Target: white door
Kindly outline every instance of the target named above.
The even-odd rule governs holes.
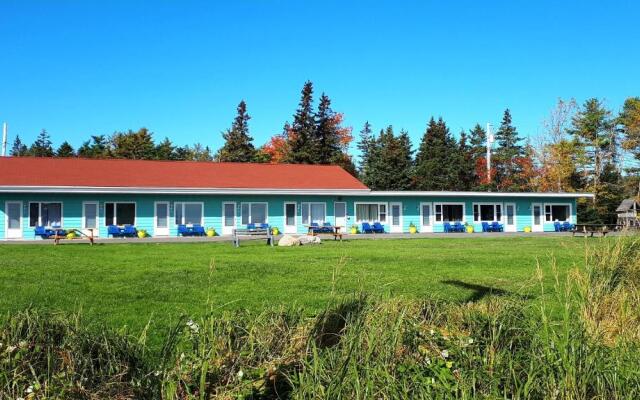
[[[294,202],[286,202],[284,205],[285,210],[284,233],[297,233],[297,204]]]
[[[421,203],[420,210],[420,232],[433,232],[433,224],[432,207],[432,203]]]
[[[516,207],[515,203],[506,203],[505,205],[504,226],[504,232],[517,232],[516,215]]]
[[[236,225],[236,202],[224,202],[223,205],[223,228],[222,235],[229,235],[233,234],[233,231]]]
[[[347,219],[346,214],[346,202],[335,202],[334,205],[335,222],[335,226],[339,226],[342,228],[341,232],[346,232]]]
[[[154,236],[169,236],[169,202],[156,202],[155,205],[154,233]]]
[[[390,231],[397,233],[402,233],[403,229],[402,212],[402,203],[390,203],[390,213],[391,217],[390,226]]]
[[[83,202],[83,216],[82,223],[83,233],[89,236],[93,235],[94,237],[98,237],[98,202]]]
[[[542,205],[539,203],[533,203],[532,206],[532,231],[537,232],[541,232],[544,230],[543,226],[543,222]]]
[[[6,239],[13,239],[22,238],[22,220],[21,216],[22,212],[22,202],[8,201],[5,204],[5,211],[6,215],[5,219],[6,233]]]

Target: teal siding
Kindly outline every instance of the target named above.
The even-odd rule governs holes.
[[[401,202],[402,216],[402,232],[408,232],[411,221],[420,229],[420,203],[464,203],[464,221],[474,225],[476,231],[481,231],[481,223],[473,221],[473,203],[502,203],[502,213],[505,214],[504,203],[515,203],[517,231],[523,231],[525,226],[532,226],[532,203],[542,204],[542,216],[544,220],[544,205],[548,203],[571,205],[571,222],[576,223],[576,200],[572,199],[537,198],[481,197],[473,198],[449,196],[445,197],[427,197],[315,196],[266,196],[236,196],[232,195],[216,196],[193,195],[187,196],[165,195],[113,195],[31,194],[1,194],[0,199],[0,239],[5,238],[5,200],[23,201],[22,214],[23,239],[33,239],[33,228],[29,227],[29,201],[58,201],[63,203],[63,228],[82,228],[83,202],[96,201],[99,205],[99,237],[106,237],[107,231],[104,221],[105,202],[136,202],[136,226],[140,229],[145,229],[154,237],[154,209],[156,200],[169,202],[170,218],[170,235],[174,237],[177,233],[174,216],[176,202],[202,202],[204,206],[203,226],[215,228],[218,234],[222,234],[222,202],[236,202],[236,226],[240,226],[241,218],[241,203],[246,202],[268,202],[268,223],[284,231],[284,202],[295,202],[297,206],[297,233],[306,233],[306,227],[301,223],[302,202],[324,202],[326,206],[326,220],[335,225],[334,203],[342,201],[347,203],[347,228],[355,223],[355,202],[371,203],[387,203],[387,221],[384,225],[386,230],[390,231],[390,202]],[[443,224],[433,221],[434,232],[443,232]],[[544,223],[544,231],[554,231],[553,222]],[[432,216],[435,211],[432,205]]]

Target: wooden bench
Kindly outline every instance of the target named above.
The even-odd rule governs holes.
[[[622,227],[621,225],[613,224],[576,224],[572,231],[572,236],[594,237],[594,235],[599,235],[604,237],[611,232],[620,230]]]
[[[325,235],[329,235],[333,236],[334,240],[340,239],[341,242],[342,240],[341,226],[336,226],[332,227],[332,231],[330,232],[321,232],[323,231],[318,232],[319,228],[310,226],[308,228],[308,235],[314,236]],[[324,227],[319,227],[322,228]]]
[[[69,239],[66,235],[70,233],[75,233],[79,237],[76,239],[87,239],[90,245],[94,245],[94,240],[93,229],[88,229],[89,235],[77,229],[65,229],[67,230],[59,229],[54,229],[55,233],[52,237],[54,240],[54,245],[58,245],[61,240],[77,240],[75,239]]]
[[[274,238],[272,233],[271,228],[255,228],[251,229],[233,229],[233,243],[235,247],[240,247],[240,236],[247,236],[252,237],[261,236],[265,238],[267,245],[274,246]]]

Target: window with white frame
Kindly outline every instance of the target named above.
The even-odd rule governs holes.
[[[260,224],[267,223],[267,203],[241,203],[241,224],[245,225],[248,224]]]
[[[199,202],[175,202],[174,205],[174,217],[176,225],[202,225],[203,221],[203,203]]]
[[[570,205],[559,205],[545,204],[545,222],[552,222],[556,221],[563,222],[570,221]]]
[[[442,203],[440,204],[435,204],[435,214],[434,212],[436,222],[453,222],[462,221],[464,216],[464,204]]]
[[[498,203],[494,204],[488,204],[474,203],[473,206],[474,222],[487,222],[500,221],[502,217],[502,205]]]
[[[308,225],[311,223],[316,223],[320,224],[324,223],[326,216],[326,203],[317,203],[303,202],[301,204],[301,208],[302,224]]]
[[[365,222],[378,222],[385,223],[387,215],[387,203],[356,203],[355,207],[356,209],[356,223]]]
[[[62,202],[31,202],[29,205],[29,226],[32,227],[38,226],[53,227],[58,227],[62,226]]]
[[[136,205],[135,203],[127,202],[105,202],[105,226],[114,225],[135,225]]]

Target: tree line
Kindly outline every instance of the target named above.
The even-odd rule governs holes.
[[[290,122],[286,122],[281,133],[273,136],[262,146],[256,148],[249,130],[250,117],[245,101],[238,103],[236,116],[228,129],[221,133],[225,144],[216,152],[199,143],[189,146],[175,146],[168,137],[156,143],[151,132],[145,128],[106,135],[93,135],[76,149],[66,141],[54,150],[47,130],[42,130],[32,145],[26,146],[17,135],[10,151],[13,156],[109,158],[238,162],[327,164],[337,164],[359,178],[373,190],[413,190],[520,191],[564,192],[583,191],[595,193],[594,201],[581,201],[578,210],[581,222],[615,223],[615,209],[624,197],[640,196],[640,97],[628,98],[618,114],[607,108],[603,101],[592,97],[579,106],[574,100],[565,101],[560,99],[545,121],[542,135],[524,140],[513,123],[511,112],[506,109],[495,135],[490,170],[487,169],[486,150],[487,132],[479,123],[467,131],[463,130],[455,137],[442,117],[429,119],[417,149],[413,148],[408,132],[401,130],[397,133],[391,125],[384,127],[376,135],[368,121],[362,127],[357,144],[359,155],[357,166],[349,152],[353,137],[351,128],[343,126],[343,114],[333,110],[330,98],[322,92],[315,108],[313,83],[307,81],[302,88],[299,104]]]

